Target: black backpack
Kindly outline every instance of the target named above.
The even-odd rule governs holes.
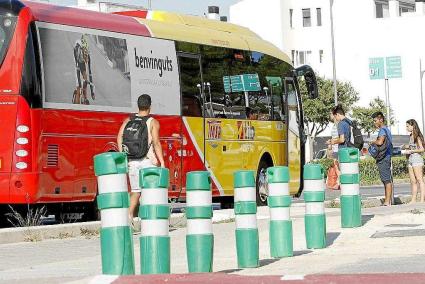
[[[360,129],[359,128],[356,121],[351,121],[347,120],[348,124],[350,125],[351,135],[351,141],[347,141],[349,142],[347,143],[349,147],[353,147],[359,149],[360,151],[362,150],[364,145],[364,141],[363,136]]]
[[[123,134],[123,152],[127,153],[127,157],[130,159],[142,159],[146,157],[150,148],[148,132],[147,121],[150,117],[148,116],[141,117],[136,115],[132,115],[129,122],[126,125]]]

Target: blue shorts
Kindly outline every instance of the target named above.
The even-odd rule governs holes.
[[[386,156],[385,158],[380,161],[376,163],[380,174],[380,178],[383,184],[385,185],[392,182],[391,163],[391,156]]]

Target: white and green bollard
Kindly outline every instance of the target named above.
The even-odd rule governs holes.
[[[257,213],[256,196],[256,186],[253,171],[238,171],[234,173],[234,207],[236,226],[236,238],[237,254],[238,268],[254,268],[259,266],[259,238],[256,213]]]
[[[288,257],[293,256],[293,238],[292,221],[290,217],[290,208],[292,199],[289,190],[289,180],[290,180],[288,167],[272,167],[267,169],[268,189],[269,193],[268,200],[268,205],[270,209],[270,222],[269,235],[270,251],[271,257],[276,258]]]
[[[128,211],[129,205],[129,198],[127,180],[127,158],[124,153],[110,153],[98,154],[94,158],[95,175],[97,176],[98,190],[97,205],[101,215],[101,229],[100,233],[102,266],[102,273],[110,275],[130,275],[135,273],[132,233],[129,223]]]
[[[140,255],[141,265],[141,274],[163,274],[170,273],[170,248],[169,225],[170,208],[168,202],[169,171],[165,168],[148,168],[140,170],[141,203],[140,201],[139,216],[141,220]]]
[[[197,172],[190,172],[187,174],[186,191],[186,207],[187,229],[186,244],[188,267],[190,273],[212,272],[213,266],[213,259],[214,237],[212,229],[212,218],[213,214],[212,207],[212,196],[210,175],[209,172],[203,171],[199,171]]]
[[[344,148],[339,150],[338,156],[341,174],[340,176],[341,192],[340,202],[341,206],[341,226],[344,228],[353,228],[362,226],[361,209],[360,183],[359,164],[359,160],[360,154],[358,149],[354,148]]]
[[[325,190],[324,171],[321,165],[315,164],[308,164],[304,166],[304,197],[306,209],[305,214],[305,231],[307,248],[312,249],[320,249],[326,247],[326,220],[324,203],[325,199]]]

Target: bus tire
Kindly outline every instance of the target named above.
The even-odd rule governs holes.
[[[265,206],[267,205],[267,201],[268,193],[266,176],[267,168],[273,166],[273,163],[266,158],[263,158],[260,162],[257,170],[256,181],[256,190],[257,198],[256,198],[258,207],[259,206]]]

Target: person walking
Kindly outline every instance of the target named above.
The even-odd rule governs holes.
[[[328,170],[327,175],[326,184],[328,189],[338,190],[340,187],[339,179],[340,173],[338,160],[338,144],[331,144],[332,139],[336,140],[339,137],[338,132],[338,123],[332,111],[330,113],[330,120],[333,124],[331,131],[331,139],[326,142],[328,146],[327,153],[327,158],[333,160],[333,163]]]
[[[151,109],[151,96],[144,94],[138,98],[138,108],[139,110],[137,114],[133,114],[123,122],[117,136],[118,151],[127,153],[129,170],[129,176],[131,191],[130,197],[129,216],[133,221],[135,210],[138,205],[141,194],[141,189],[139,183],[139,171],[144,168],[155,167],[159,166],[164,168],[164,164],[163,154],[159,138],[160,123],[150,115]]]
[[[392,137],[391,132],[385,124],[385,118],[382,112],[377,112],[372,115],[375,127],[379,130],[378,135],[376,140],[369,144],[374,145],[381,147],[385,144],[386,145],[384,158],[375,160],[380,174],[381,181],[384,185],[385,191],[385,195],[384,206],[388,206],[392,204],[393,195],[392,174],[391,170],[392,142]]]
[[[412,194],[412,198],[410,203],[415,203],[417,199],[418,185],[419,184],[420,191],[421,193],[420,202],[425,202],[425,184],[423,180],[423,171],[424,161],[422,155],[424,152],[424,138],[419,128],[418,123],[413,119],[411,119],[406,122],[406,129],[410,134],[410,140],[408,145],[403,145],[403,154],[406,154],[408,159],[408,168],[411,185]]]

